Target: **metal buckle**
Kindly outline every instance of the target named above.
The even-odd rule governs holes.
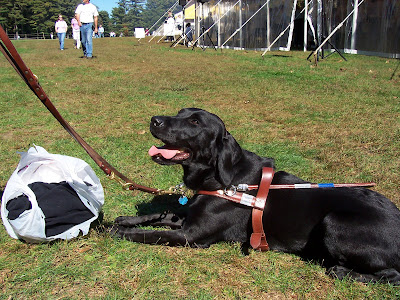
[[[184,196],[188,196],[192,197],[193,196],[193,192],[189,189],[186,187],[184,183],[180,183],[175,186],[171,186],[168,190],[160,190],[159,193],[160,195],[164,195],[166,194],[171,195],[176,194]]]
[[[133,186],[134,186],[134,184],[130,182],[126,182],[122,180],[122,179],[115,175],[115,173],[111,171],[111,172],[108,176],[109,179],[114,180],[119,183],[122,187],[123,190],[130,190],[130,187]]]
[[[236,187],[232,185],[229,189],[225,188],[224,190],[224,194],[227,196],[231,197],[235,195],[237,191],[237,188]]]
[[[239,191],[244,192],[249,190],[248,185],[246,184],[238,184],[237,189]]]

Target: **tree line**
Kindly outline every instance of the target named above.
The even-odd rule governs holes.
[[[59,14],[63,15],[65,21],[70,25],[70,21],[74,16],[75,10],[78,4],[83,2],[80,0],[0,0],[0,25],[10,34],[44,34],[48,35],[54,31],[54,25]],[[119,0],[116,7],[112,9],[111,16],[107,11],[99,10],[99,23],[104,27],[106,32],[113,31],[117,33],[123,33],[125,36],[133,34],[134,28],[139,27],[150,28],[177,0]]]

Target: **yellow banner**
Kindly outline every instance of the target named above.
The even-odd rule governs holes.
[[[195,5],[191,5],[190,7],[186,8],[184,13],[185,15],[185,19],[195,19]]]

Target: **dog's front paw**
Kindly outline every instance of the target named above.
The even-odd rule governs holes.
[[[109,231],[109,235],[114,238],[126,239],[128,233],[128,239],[129,237],[129,233],[135,230],[135,228],[122,226],[123,225],[118,225],[114,224]]]
[[[120,235],[118,233],[119,228],[118,227],[120,226],[116,225],[112,225],[107,231],[110,236],[113,237],[120,237]]]
[[[117,217],[114,221],[115,224],[119,224],[123,223],[126,218],[125,216],[121,216]]]
[[[132,226],[137,225],[139,224],[136,217],[128,216],[118,216],[114,221],[114,222],[116,225],[127,226]]]

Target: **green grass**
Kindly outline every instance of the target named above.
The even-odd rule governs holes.
[[[168,44],[158,44],[132,38],[95,39],[94,50],[95,59],[91,61],[80,59],[82,52],[72,49],[72,41],[66,40],[66,51],[58,51],[58,41],[17,41],[15,45],[59,111],[86,141],[120,171],[139,184],[165,189],[182,181],[180,167],[163,167],[151,162],[146,152],[156,141],[148,131],[151,115],[174,114],[182,107],[200,107],[217,114],[224,120],[228,129],[243,147],[264,156],[275,157],[277,167],[314,182],[346,182],[375,181],[378,185],[374,189],[384,194],[400,207],[400,157],[400,71],[394,72],[400,61],[384,58],[346,55],[347,62],[334,55],[316,65],[306,60],[307,52],[270,52],[262,60],[260,52],[246,51],[188,49],[181,47],[171,49]],[[400,288],[384,284],[362,284],[346,280],[340,281],[328,277],[320,266],[302,261],[296,256],[273,252],[242,254],[238,244],[220,243],[208,249],[143,245],[111,238],[104,233],[92,230],[89,235],[66,242],[60,241],[49,244],[31,245],[12,240],[1,226],[0,231],[0,299],[267,299],[271,298],[320,299],[400,299]],[[123,191],[118,184],[108,179],[83,150],[64,130],[25,85],[6,60],[0,58],[0,161],[0,190],[4,188],[19,159],[17,151],[25,151],[33,144],[40,145],[50,152],[82,158],[92,166],[101,180],[105,191],[104,222],[110,223],[118,216],[179,207],[175,198],[161,203],[145,193]]]

